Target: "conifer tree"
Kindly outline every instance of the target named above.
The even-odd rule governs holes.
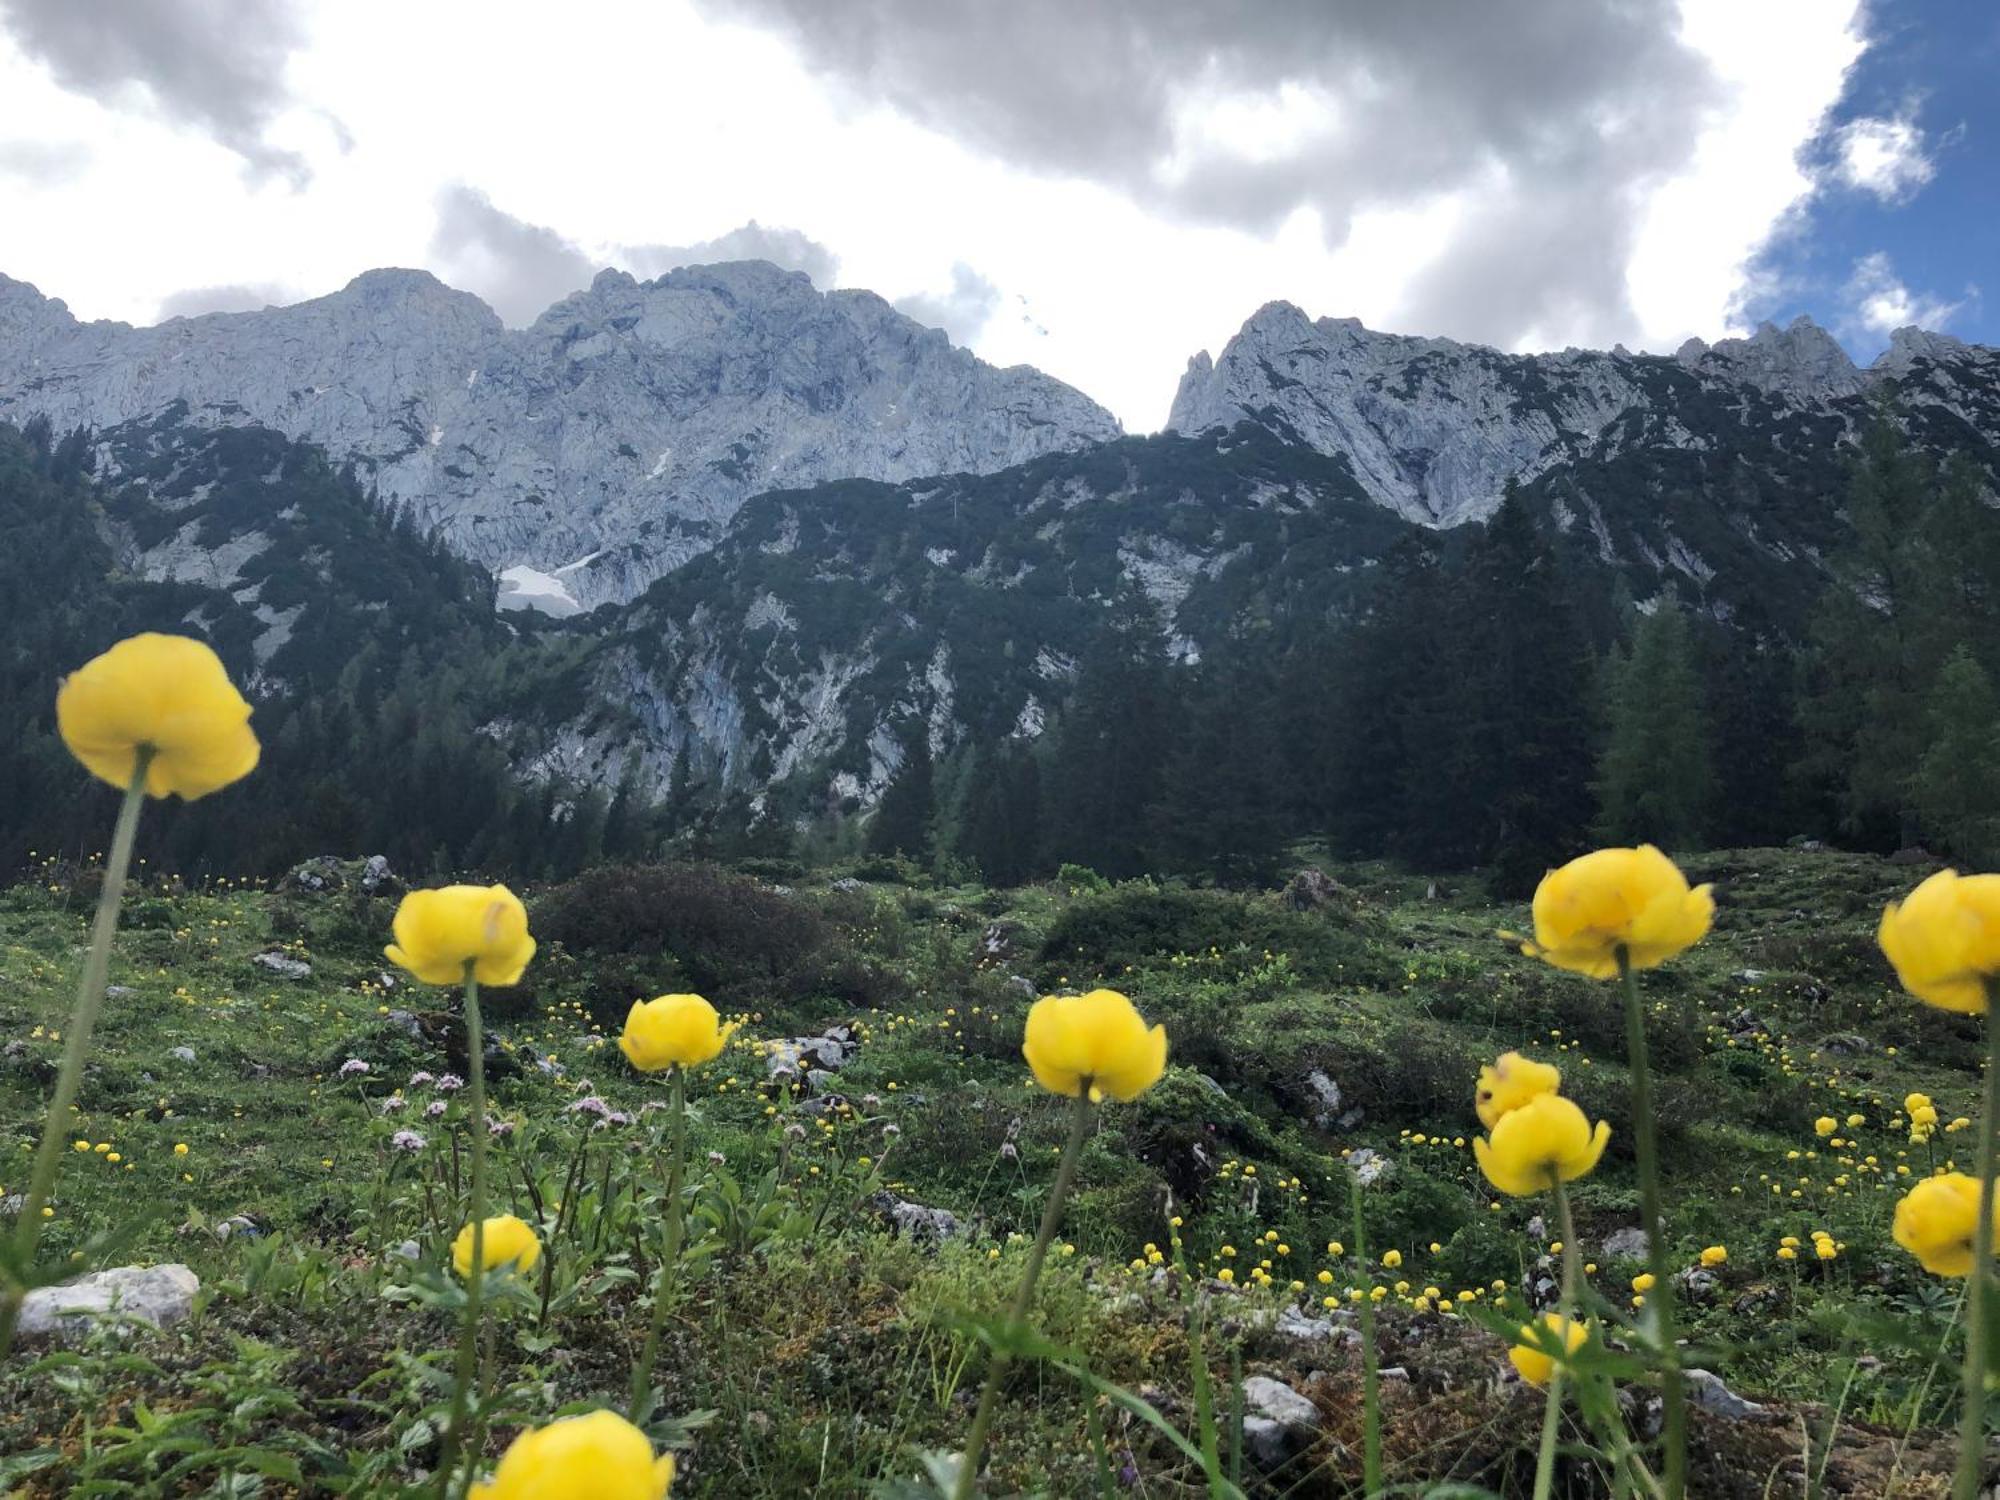
[[[1698,845],[1706,828],[1712,790],[1709,722],[1689,627],[1683,613],[1670,601],[1664,601],[1635,627],[1630,653],[1615,653],[1607,678],[1606,740],[1597,764],[1598,840],[1609,843],[1653,842],[1674,851]]]
[[[886,786],[867,832],[866,847],[869,853],[879,855],[902,855],[927,866],[933,853],[934,773],[927,726],[920,720],[908,725],[901,736],[903,752],[901,764]]]
[[[2000,706],[1989,678],[1968,647],[1960,645],[1946,661],[1929,696],[1927,719],[1928,746],[1912,777],[1911,798],[1926,836],[1945,853],[1971,864],[1989,867],[2000,854]]]

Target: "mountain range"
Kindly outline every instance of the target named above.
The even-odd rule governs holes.
[[[1257,311],[1220,353],[1191,359],[1161,433],[1133,438],[1087,396],[1031,368],[995,369],[865,291],[818,292],[804,275],[745,262],[684,268],[647,283],[610,270],[520,331],[422,271],[371,270],[335,294],[291,307],[175,320],[150,328],[80,320],[27,284],[0,276],[0,421],[66,435],[111,503],[95,522],[132,580],[209,594],[208,624],[228,616],[266,691],[284,692],[313,582],[371,609],[364,569],[300,519],[296,464],[268,457],[303,446],[401,524],[366,555],[410,537],[486,570],[514,637],[551,643],[563,685],[493,710],[486,727],[533,776],[611,785],[632,770],[664,789],[677,765],[745,794],[867,802],[901,762],[903,725],[926,724],[933,748],[1041,732],[1114,603],[1143,599],[1182,661],[1244,632],[1351,614],[1390,549],[1421,528],[1455,538],[1517,492],[1577,576],[1598,580],[1608,610],[1672,595],[1713,617],[1795,636],[1843,532],[1844,449],[1881,412],[1923,449],[2000,473],[2000,351],[1908,328],[1866,369],[1808,319],[1663,355],[1584,351],[1518,356],[1443,339],[1386,334],[1275,302]],[[218,443],[239,430],[280,443]]]

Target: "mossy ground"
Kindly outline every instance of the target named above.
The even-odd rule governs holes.
[[[1597,1253],[1606,1234],[1637,1222],[1618,992],[1523,959],[1494,935],[1527,915],[1384,867],[1332,868],[1343,889],[1325,906],[1079,881],[1013,891],[792,877],[824,928],[813,958],[776,975],[717,959],[745,1028],[696,1086],[697,1231],[661,1362],[662,1407],[685,1446],[678,1495],[860,1494],[962,1440],[985,1360],[971,1323],[1005,1306],[1065,1134],[1064,1106],[1031,1089],[1017,1051],[1029,990],[1114,982],[1170,1028],[1176,1066],[1152,1094],[1102,1112],[1039,1304],[1038,1323],[1101,1377],[1142,1393],[1185,1433],[1194,1425],[1186,1299],[1144,1262],[1176,1213],[1194,1269],[1237,1277],[1210,1297],[1205,1347],[1225,1393],[1233,1364],[1294,1382],[1322,1408],[1326,1435],[1252,1490],[1297,1496],[1358,1493],[1359,1375],[1353,1352],[1272,1332],[1273,1311],[1384,1284],[1383,1360],[1409,1373],[1388,1387],[1390,1479],[1524,1493],[1539,1408],[1473,1318],[1420,1300],[1515,1296],[1547,1247],[1528,1233],[1541,1204],[1497,1199],[1472,1167],[1470,1089],[1479,1062],[1514,1047],[1562,1064],[1568,1092],[1614,1127],[1612,1155],[1574,1195],[1599,1294],[1622,1308],[1637,1266]],[[451,995],[382,982],[390,900],[151,881],[129,898],[99,1035],[44,1251],[190,1264],[205,1283],[197,1317],[169,1333],[17,1354],[0,1377],[0,1475],[34,1494],[397,1493],[434,1459],[438,1376],[449,1367],[451,1283],[438,1272],[463,1170],[455,1113],[432,1125],[412,1073],[463,1069]],[[1925,872],[1838,853],[1753,850],[1689,859],[1720,899],[1712,938],[1646,980],[1675,1263],[1724,1244],[1730,1258],[1689,1311],[1699,1358],[1772,1419],[1697,1423],[1698,1495],[1797,1494],[1825,1458],[1828,1493],[1931,1495],[1955,1398],[1954,1286],[1926,1277],[1888,1237],[1900,1172],[1971,1157],[1969,1131],[1913,1146],[1898,1121],[1906,1092],[1930,1093],[1946,1121],[1976,1110],[1978,1026],[1902,997],[1872,946],[1880,905]],[[505,1305],[489,1349],[493,1442],[576,1401],[621,1402],[643,1328],[659,1089],[609,1046],[635,960],[547,946],[521,993],[492,995],[493,1112],[516,1126],[494,1145],[501,1206],[553,1223],[550,1281]],[[0,1189],[21,1189],[85,941],[94,876],[48,868],[0,893]],[[992,1448],[989,1493],[1093,1494],[1098,1484],[1083,1388],[1053,1364],[1018,1365]],[[766,1080],[760,1042],[845,1023],[862,1037],[830,1114]],[[1097,1403],[1120,1493],[1201,1494],[1200,1474],[1166,1439],[1113,1405]],[[971,1233],[941,1249],[890,1236],[866,1202],[881,1189],[958,1214]],[[1365,1145],[1394,1163],[1365,1199],[1371,1252],[1400,1251],[1395,1271],[1356,1262],[1345,1151]],[[594,1132],[575,1104],[583,1080],[635,1123]],[[305,960],[312,976],[288,981],[252,962],[270,951]],[[386,1137],[403,1126],[425,1134],[423,1152],[396,1156]],[[1341,1088],[1333,1119],[1306,1080],[1317,1069]],[[1823,1227],[1840,1249],[1821,1262],[1809,1236]],[[684,972],[689,956],[654,953],[663,976]],[[409,1236],[417,1264],[384,1254]],[[1596,1493],[1578,1462],[1569,1493]]]

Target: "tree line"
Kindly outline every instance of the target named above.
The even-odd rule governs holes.
[[[1974,866],[2000,863],[2000,523],[1974,464],[1916,453],[1884,419],[1857,446],[1843,503],[1852,540],[1825,564],[1823,588],[1803,639],[1787,639],[1750,602],[1725,619],[1688,611],[1667,592],[1603,626],[1606,577],[1550,543],[1517,493],[1466,539],[1421,532],[1396,547],[1367,608],[1348,620],[1311,619],[1227,639],[1194,662],[1170,660],[1160,622],[1140,597],[1123,602],[1079,669],[1067,709],[1044,737],[964,747],[934,768],[926,735],[914,734],[869,833],[869,848],[927,860],[958,859],[998,884],[1049,875],[1067,861],[1119,878],[1157,871],[1239,885],[1269,881],[1293,840],[1318,834],[1341,857],[1390,858],[1424,871],[1484,870],[1498,893],[1521,894],[1548,868],[1592,843],[1652,841],[1674,850],[1818,839],[1881,852],[1916,843]]]

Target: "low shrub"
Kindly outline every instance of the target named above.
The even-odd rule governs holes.
[[[597,986],[627,997],[690,986],[720,1003],[754,995],[793,995],[813,986],[834,954],[831,929],[814,908],[748,878],[705,865],[669,865],[600,867],[550,890],[534,904],[533,929],[542,942],[557,945],[591,971]]]

